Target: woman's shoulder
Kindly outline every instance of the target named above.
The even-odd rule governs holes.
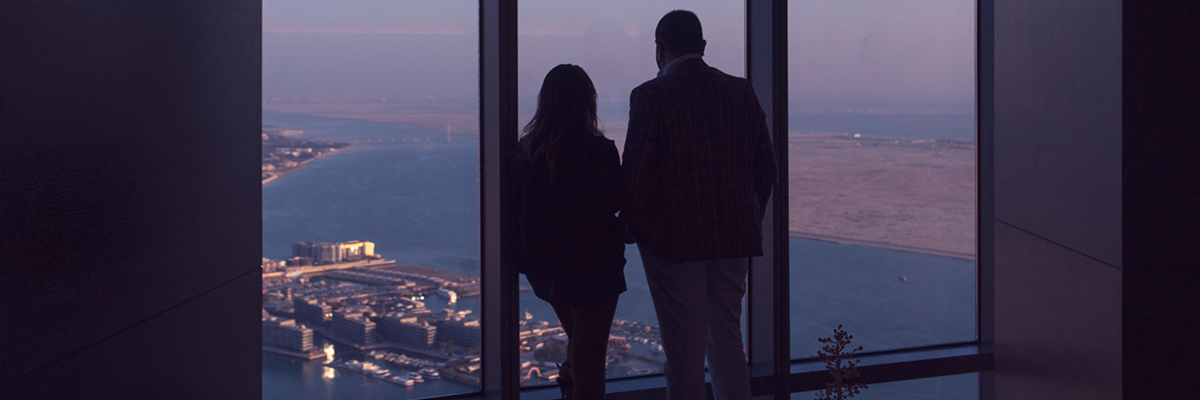
[[[614,141],[600,134],[590,135],[590,139],[587,143],[594,148],[599,149],[606,150],[611,149],[615,150],[616,146]]]
[[[614,141],[603,136],[596,135],[598,136],[592,136],[589,142],[589,151],[602,163],[608,163],[614,160],[618,164],[620,163],[618,150]]]

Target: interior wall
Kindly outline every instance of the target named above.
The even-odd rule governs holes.
[[[261,187],[259,182],[261,61],[261,4],[257,1],[184,2],[121,0],[97,2],[16,0],[0,2],[0,215],[0,314],[0,335],[5,362],[0,363],[0,393],[17,398],[257,398],[260,394],[259,276]]]
[[[1122,52],[1122,5],[1120,0],[995,0],[995,231],[995,399],[1121,399],[1122,179]]]

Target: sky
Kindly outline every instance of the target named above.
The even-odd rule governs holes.
[[[475,99],[478,91],[478,1],[463,0],[263,0],[263,37],[264,97],[352,99],[356,98]],[[789,2],[789,97],[801,101],[873,100],[900,101],[972,101],[974,91],[974,0],[806,0]],[[602,1],[521,0],[518,12],[518,88],[523,114],[530,107],[546,71],[563,62],[582,66],[596,83],[601,103],[618,107],[627,101],[629,90],[655,75],[653,32],[658,19],[672,9],[690,9],[700,17],[708,43],[705,61],[731,75],[744,76],[744,1],[709,1],[611,0]]]

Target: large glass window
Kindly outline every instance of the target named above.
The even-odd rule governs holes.
[[[702,23],[707,44],[704,61],[730,75],[744,76],[745,54],[745,2],[736,0],[714,1],[663,1],[627,0],[596,2],[569,2],[546,0],[520,1],[518,24],[518,68],[519,122],[522,126],[530,120],[536,108],[537,95],[547,71],[559,64],[577,64],[589,74],[598,92],[598,112],[604,136],[615,141],[619,150],[623,148],[629,112],[629,96],[632,89],[656,76],[654,31],[659,19],[673,9],[686,9],[695,12]],[[620,296],[610,340],[608,372],[610,378],[634,376],[661,372],[663,363],[655,313],[636,244],[627,247],[625,273],[628,290]],[[566,341],[551,307],[528,290],[519,295],[523,315],[521,352],[523,385],[550,383],[558,375],[554,363],[563,359],[561,343]],[[521,287],[528,288],[529,284],[522,275]]]
[[[465,0],[431,2],[266,0],[263,9],[263,398],[421,398],[480,391],[480,187],[478,2]],[[788,184],[775,192],[787,196],[790,258],[791,358],[804,360],[816,354],[821,339],[841,324],[867,352],[976,340],[974,57],[974,2],[969,0],[803,0],[788,2]],[[530,121],[543,77],[557,63],[583,66],[597,87],[602,132],[623,149],[631,89],[655,76],[654,29],[660,16],[673,9],[690,9],[700,17],[708,44],[704,61],[734,76],[745,76],[745,0],[713,0],[680,2],[619,0],[593,3],[521,0],[518,18],[518,124]],[[612,331],[607,372],[611,378],[660,373],[663,363],[655,314],[636,245],[626,248],[628,291],[621,295]],[[550,305],[536,298],[522,276],[520,298],[521,342],[501,350],[520,352],[522,386],[553,383],[565,340]],[[869,393],[887,394],[934,391],[913,398],[950,398],[979,389],[955,377],[874,386]]]
[[[403,2],[358,0],[334,2],[265,0],[263,6],[263,194],[263,399],[388,399],[415,398],[478,391],[480,375],[479,276],[480,261],[479,204],[478,1]]]
[[[974,0],[806,0],[788,2],[788,90],[789,214],[791,357],[803,360],[813,356],[821,346],[817,338],[831,336],[833,329],[842,324],[865,352],[976,340],[976,176],[974,106]]]

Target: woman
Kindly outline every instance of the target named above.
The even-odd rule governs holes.
[[[524,128],[524,134],[519,143],[517,174],[521,196],[520,237],[518,241],[519,270],[526,275],[535,295],[552,306],[568,337],[567,358],[561,366],[558,381],[565,398],[579,400],[603,398],[605,387],[605,359],[610,330],[619,294],[626,290],[623,270],[625,262],[622,226],[615,215],[620,207],[620,159],[613,141],[606,139],[598,129],[596,107],[597,94],[588,75],[578,65],[557,65],[545,77],[534,116]]]

